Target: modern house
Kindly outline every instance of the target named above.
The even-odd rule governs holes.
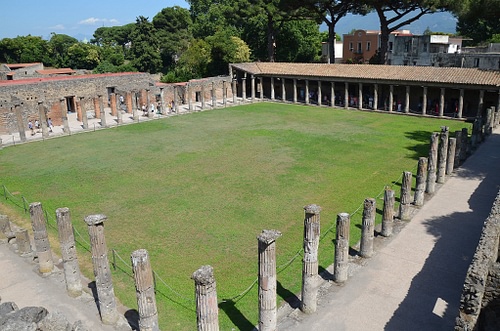
[[[457,54],[461,53],[462,45],[462,38],[454,38],[447,35],[426,35],[400,34],[396,33],[389,36],[389,41],[388,64],[395,65],[431,66],[445,66],[438,63],[443,54]]]

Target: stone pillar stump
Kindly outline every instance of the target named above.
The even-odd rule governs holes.
[[[215,277],[214,279],[213,269],[209,264],[201,267],[193,273],[192,278],[195,283],[196,309],[197,313],[197,321],[198,331],[215,331],[219,330],[218,317],[218,308]]]

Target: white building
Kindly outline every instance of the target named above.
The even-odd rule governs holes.
[[[462,42],[462,38],[454,38],[447,35],[415,35],[411,34],[391,34],[389,38],[389,50],[388,54],[389,64],[394,65],[429,66],[440,66],[438,61],[442,54],[457,54],[461,53]]]

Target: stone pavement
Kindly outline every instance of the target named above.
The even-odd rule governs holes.
[[[130,317],[132,325],[136,325],[137,321],[132,312],[121,306],[119,311],[123,317],[117,326],[102,325],[96,303],[92,294],[92,289],[86,288],[81,296],[77,298],[70,297],[66,292],[64,276],[61,268],[56,267],[51,275],[42,277],[38,272],[38,265],[32,262],[33,256],[21,257],[12,251],[10,244],[0,242],[0,294],[1,302],[13,302],[20,308],[32,306],[40,306],[45,308],[51,313],[57,311],[62,313],[72,325],[80,319],[89,330],[101,330],[105,331],[118,330],[131,330],[124,316]],[[89,283],[84,281],[83,285]]]
[[[453,330],[454,322],[458,314],[460,298],[466,273],[478,242],[483,223],[489,214],[500,185],[500,128],[497,128],[464,164],[456,170],[401,231],[392,238],[378,238],[384,242],[371,259],[361,259],[364,266],[357,269],[344,285],[330,283],[322,288],[317,312],[307,316],[297,309],[283,313],[278,330],[384,330],[391,331],[414,330]]]

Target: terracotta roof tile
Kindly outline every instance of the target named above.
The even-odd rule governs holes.
[[[43,75],[60,74],[72,74],[76,72],[76,71],[70,68],[61,68],[57,69],[51,69],[37,70],[38,73]]]
[[[142,74],[139,72],[122,72],[120,73],[108,73],[100,74],[78,75],[69,75],[48,77],[34,78],[14,80],[0,80],[0,85],[16,85],[31,84],[35,84],[43,82],[60,81],[72,80],[85,79],[97,78],[106,77],[111,77],[133,75]]]
[[[373,65],[355,64],[338,64],[304,63],[252,62],[254,63],[245,63],[231,64],[235,68],[259,76],[270,76],[316,78],[326,77],[336,79],[360,79],[378,81],[395,81],[421,83],[421,82],[441,84],[470,85],[479,85],[500,88],[500,71],[489,71],[472,68],[440,67],[410,66]]]

